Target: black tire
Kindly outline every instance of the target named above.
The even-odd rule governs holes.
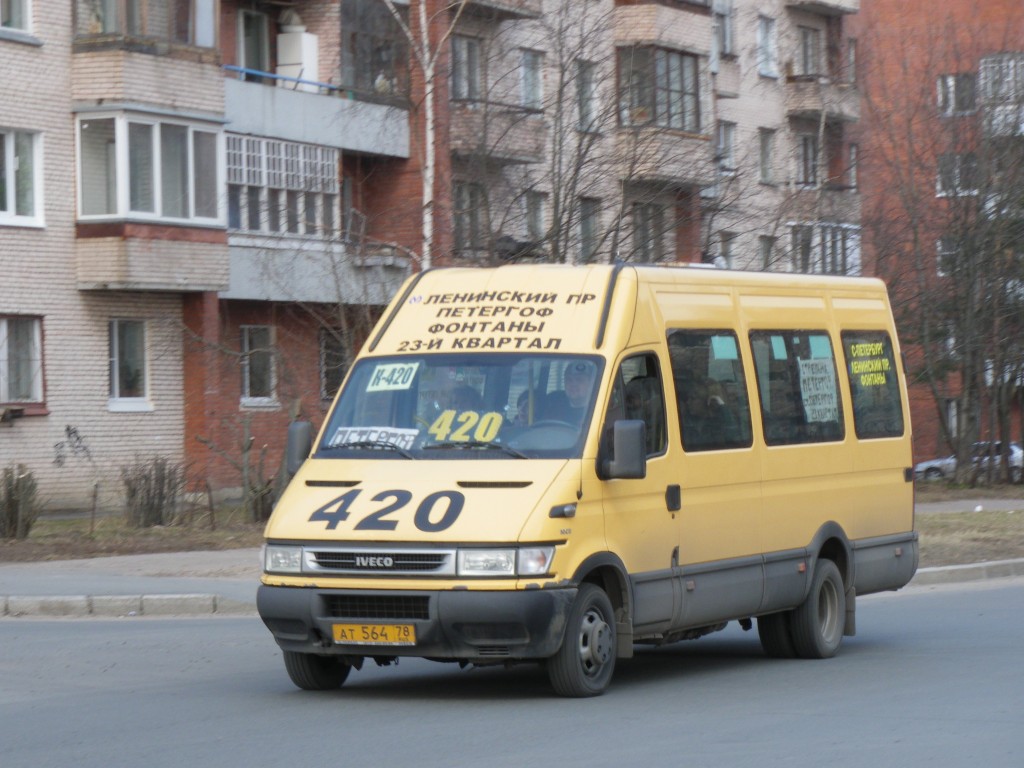
[[[766,655],[773,658],[791,659],[796,657],[796,653],[791,636],[790,623],[790,611],[760,616],[757,620],[758,634],[763,649]]]
[[[845,589],[838,567],[830,560],[820,558],[816,565],[810,590],[805,602],[793,611],[790,618],[790,632],[796,654],[801,658],[814,659],[830,658],[835,655],[841,643],[844,631],[846,606]]]
[[[334,657],[287,651],[283,651],[285,666],[291,680],[299,689],[314,691],[333,690],[338,688],[345,682],[351,669],[349,665]]]
[[[575,698],[601,695],[609,685],[615,666],[617,641],[614,611],[611,602],[605,593],[595,585],[585,583],[580,586],[578,594],[568,616],[565,636],[561,647],[557,653],[547,661],[547,670],[551,684],[558,695]]]

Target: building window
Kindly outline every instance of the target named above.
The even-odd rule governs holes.
[[[40,224],[37,212],[42,210],[38,197],[41,192],[41,186],[38,181],[40,142],[38,133],[0,129],[0,224]]]
[[[342,36],[341,43],[341,79],[343,87],[371,100],[394,101],[404,98],[408,91],[407,46],[399,25],[392,16],[387,5],[376,0],[346,0],[340,3]],[[395,9],[404,21],[408,18],[408,5],[395,3]]]
[[[487,235],[486,197],[483,186],[477,183],[460,181],[454,183],[453,194],[453,210],[455,246],[456,250],[464,255],[470,255],[469,251],[481,251],[486,247]]]
[[[577,93],[579,117],[579,130],[586,132],[596,132],[597,128],[598,114],[597,85],[597,65],[593,62],[577,60]]]
[[[812,227],[801,225],[791,227],[791,248],[793,263],[793,270],[802,273],[812,273],[814,264],[813,259],[813,231]]]
[[[645,203],[635,202],[632,206],[632,217],[634,255],[633,260],[647,263],[653,263],[663,261],[666,253],[665,241],[666,231],[666,213],[665,206],[651,202]]]
[[[941,197],[952,196],[973,195],[978,193],[978,172],[977,159],[974,153],[963,154],[944,154],[939,156],[938,161],[937,196]]]
[[[757,33],[757,55],[758,73],[762,76],[774,78],[778,76],[778,72],[775,19],[759,15]]]
[[[592,263],[596,260],[599,236],[600,199],[581,197],[578,202],[579,218],[579,238],[580,248],[579,257],[581,263]]]
[[[818,136],[809,134],[798,136],[798,153],[797,184],[809,187],[816,186],[818,182],[818,163],[819,153]]]
[[[82,37],[105,35],[118,35],[151,38],[189,46],[210,48],[215,47],[218,9],[216,0],[166,0],[160,3],[147,2],[147,0],[76,0],[76,35]]]
[[[1024,96],[1024,57],[1019,53],[1005,53],[986,56],[980,61],[978,76],[978,89],[985,102],[1018,103]]]
[[[243,404],[262,404],[274,401],[276,388],[273,340],[273,330],[271,326],[253,325],[241,326],[241,350],[242,396]]]
[[[340,187],[338,178],[339,152],[334,148],[228,134],[226,141],[228,192],[228,227],[234,230],[332,238],[336,236]]]
[[[656,48],[626,48],[619,51],[620,120],[624,126],[654,125],[697,133],[700,129],[698,58],[693,55]]]
[[[798,31],[799,45],[796,58],[796,70],[794,74],[801,76],[812,76],[821,74],[821,44],[822,32],[816,28],[799,26]]]
[[[451,96],[453,100],[479,101],[481,97],[481,47],[479,39],[460,35],[453,35],[451,39]]]
[[[25,31],[29,31],[29,25],[31,17],[29,0],[0,0],[0,28],[7,28]]]
[[[718,233],[720,266],[727,269],[732,269],[734,265],[735,251],[734,244],[738,236],[737,233],[723,230]]]
[[[520,72],[520,102],[522,106],[532,110],[543,110],[543,54],[536,51],[523,49],[521,53]]]
[[[547,197],[544,193],[533,191],[527,191],[524,198],[526,229],[527,238],[533,243],[539,243],[546,238],[546,226],[545,222]]]
[[[774,153],[775,131],[770,129],[761,128],[759,131],[759,179],[761,183],[768,184],[774,183],[774,173],[773,169],[774,159]]]
[[[320,373],[321,399],[332,400],[338,391],[350,364],[349,346],[346,342],[344,330],[333,328],[321,328],[319,336],[320,346]]]
[[[80,217],[125,217],[220,223],[219,178],[220,133],[207,126],[159,121],[140,116],[121,115],[79,119]]]
[[[758,237],[758,243],[761,269],[766,271],[771,269],[774,265],[774,253],[776,238],[771,236],[762,235]]]
[[[724,175],[732,175],[736,170],[734,146],[735,142],[736,124],[732,122],[719,121],[716,127],[716,158],[719,169]]]
[[[855,84],[857,81],[857,38],[848,38],[846,52],[846,81],[851,84]]]
[[[269,17],[264,12],[242,9],[239,13],[239,30],[238,65],[248,71],[243,74],[243,79],[254,82],[263,82],[265,78],[255,73],[265,73],[270,72]]]
[[[854,190],[858,188],[858,174],[859,148],[857,144],[850,144],[848,151],[848,169],[847,178],[849,187]]]
[[[793,270],[797,272],[846,275],[858,275],[861,271],[859,230],[855,227],[843,224],[819,224],[815,225],[796,225],[791,228],[791,250]]]
[[[716,0],[713,4],[713,42],[718,56],[734,56],[733,41],[732,14],[731,0]]]
[[[146,337],[145,321],[130,319],[114,319],[109,322],[109,397],[112,402],[128,400],[141,400],[147,398]]]
[[[42,348],[42,321],[37,317],[7,316],[0,318],[0,403],[37,403],[43,401]]]
[[[937,257],[936,261],[937,275],[943,277],[954,274],[956,270],[956,266],[960,251],[958,242],[956,237],[950,236],[943,236],[936,241],[936,251]]]
[[[948,116],[967,114],[974,112],[976,107],[976,79],[973,73],[942,74],[936,80],[937,100],[937,105],[940,116]]]

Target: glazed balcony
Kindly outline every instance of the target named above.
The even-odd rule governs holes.
[[[669,130],[661,127],[641,127],[621,128],[617,131],[615,152],[618,164],[618,174],[620,179],[631,182],[646,182],[663,184],[679,188],[694,188],[710,186],[716,181],[716,170],[713,159],[713,150],[709,136]]]
[[[539,18],[542,14],[542,0],[470,0],[466,4],[464,13],[496,21],[506,21]]]
[[[451,150],[453,157],[480,160],[501,165],[533,163],[543,161],[547,137],[547,129],[542,112],[518,106],[479,101],[453,100],[451,104],[450,121]]]
[[[826,221],[836,223],[859,224],[861,219],[861,198],[857,189],[840,184],[826,183],[819,188],[813,187],[803,188],[795,187],[789,197],[789,203],[786,207],[786,214],[794,220],[806,222],[815,221]]]
[[[827,16],[834,16],[859,13],[861,4],[860,0],[786,0],[786,7],[796,10],[804,11]]]
[[[788,77],[786,85],[786,109],[789,117],[796,118],[818,119],[823,111],[828,121],[857,122],[860,118],[860,94],[858,89],[850,83],[836,81],[826,76],[808,75]]]

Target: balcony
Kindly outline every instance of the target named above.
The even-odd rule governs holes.
[[[535,163],[543,160],[547,138],[547,127],[543,119],[543,113],[518,106],[476,101],[452,101],[450,116],[451,153],[455,157],[480,160],[501,165]]]
[[[477,17],[499,21],[504,21],[541,18],[542,12],[542,0],[469,0],[466,4],[464,13]]]
[[[834,16],[860,13],[860,0],[786,0],[786,7],[791,9],[804,11],[827,16]]]
[[[349,98],[347,92],[333,85],[284,77],[269,73],[259,73],[266,84],[245,81],[231,77],[224,80],[224,107],[229,129],[233,132],[339,148],[344,151],[402,158],[409,158],[409,126],[408,111],[400,107],[356,101]],[[236,76],[248,72],[235,67],[224,67],[226,71]],[[315,87],[314,91],[293,89],[298,86]]]
[[[221,229],[206,229],[115,222],[111,223],[79,224],[75,250],[77,287],[81,290],[114,290],[178,292],[221,291],[228,286],[228,252],[225,232]]]
[[[861,219],[861,197],[855,188],[837,184],[826,184],[819,188],[805,188],[795,187],[789,196],[785,212],[788,218],[801,222],[810,222],[819,221],[835,223],[859,224]]]
[[[716,180],[716,171],[713,159],[713,150],[709,136],[678,132],[659,127],[619,128],[616,134],[615,154],[617,161],[619,179],[631,182],[646,182],[662,184],[677,188],[690,188],[711,186]]]
[[[391,244],[334,240],[329,241],[286,237],[230,235],[230,285],[219,294],[222,299],[317,303],[336,303],[385,305],[413,270],[414,258],[405,250]]]
[[[786,105],[787,115],[792,118],[818,119],[823,111],[827,121],[857,122],[860,118],[860,91],[852,84],[833,80],[826,76],[808,75],[788,77],[786,87]]]

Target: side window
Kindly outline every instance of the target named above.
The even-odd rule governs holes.
[[[618,419],[643,420],[646,426],[647,456],[663,453],[666,449],[667,439],[663,387],[657,359],[652,353],[628,358],[621,365],[614,383],[606,424],[608,426]]]
[[[732,331],[671,330],[667,336],[675,395],[677,400],[684,451],[700,451],[749,447],[752,443],[752,431],[744,372],[736,336]]]
[[[852,399],[855,431],[858,438],[864,439],[898,437],[904,435],[904,425],[900,391],[893,348],[889,335],[885,332],[845,331],[841,334]]]
[[[844,426],[835,360],[830,339],[826,332],[788,331],[751,332],[751,345],[754,357],[766,444],[777,445],[838,441],[844,437]]]

